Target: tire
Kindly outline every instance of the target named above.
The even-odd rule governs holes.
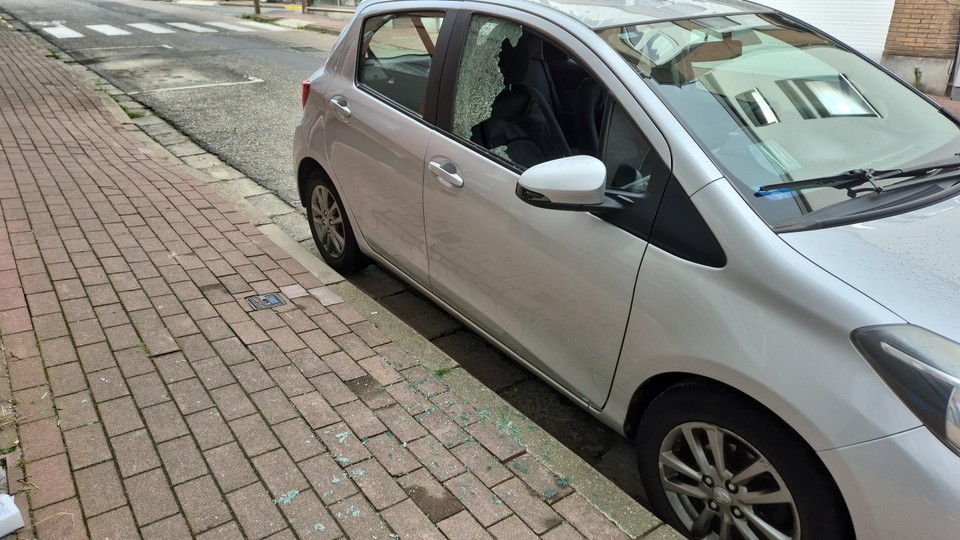
[[[636,444],[641,478],[655,513],[689,538],[729,539],[778,538],[761,534],[760,523],[773,527],[786,538],[809,540],[835,540],[855,538],[844,501],[828,472],[811,448],[775,415],[744,397],[715,385],[700,383],[689,383],[670,388],[657,397],[644,412],[639,424]],[[724,448],[719,457],[713,452],[714,448]],[[696,445],[702,452],[690,451]]]
[[[342,275],[348,275],[356,272],[369,264],[369,260],[361,253],[349,220],[345,212],[341,198],[329,178],[321,171],[314,171],[308,179],[308,195],[306,213],[313,237],[321,256],[329,266]]]

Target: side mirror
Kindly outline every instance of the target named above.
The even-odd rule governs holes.
[[[606,166],[595,157],[580,155],[553,160],[536,165],[523,172],[518,180],[516,191],[517,196],[528,204],[543,208],[572,211],[599,211],[620,209],[622,205],[605,196]]]

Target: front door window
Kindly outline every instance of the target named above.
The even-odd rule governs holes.
[[[520,169],[572,154],[566,135],[555,114],[555,105],[546,93],[549,89],[547,67],[542,58],[544,40],[513,22],[478,14],[471,21],[461,59],[454,99],[452,130],[454,134],[473,143],[491,154]]]

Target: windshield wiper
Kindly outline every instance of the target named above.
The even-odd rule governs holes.
[[[835,175],[825,177],[760,186],[754,195],[761,198],[767,193],[781,191],[799,191],[805,189],[824,187],[833,187],[837,189],[846,189],[853,195],[860,190],[852,189],[865,183],[871,183],[873,187],[866,191],[882,192],[882,189],[873,182],[881,178],[887,178],[889,174],[899,173],[901,170],[887,170],[879,171],[869,169],[856,169]]]
[[[907,177],[913,178],[940,169],[960,167],[960,153],[953,157],[935,161],[906,169],[878,170],[868,168],[851,170],[840,174],[826,177],[761,186],[754,195],[761,198],[766,193],[784,190],[795,191],[819,187],[833,187],[837,189],[846,189],[851,197],[860,192],[868,191],[879,192],[884,190],[874,182],[890,178]],[[866,183],[870,183],[872,188],[857,190],[853,188]]]

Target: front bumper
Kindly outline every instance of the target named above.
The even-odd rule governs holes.
[[[957,540],[960,529],[960,457],[955,454],[925,428],[921,427],[884,438],[818,453],[833,475],[847,503],[858,539],[892,539]]]

